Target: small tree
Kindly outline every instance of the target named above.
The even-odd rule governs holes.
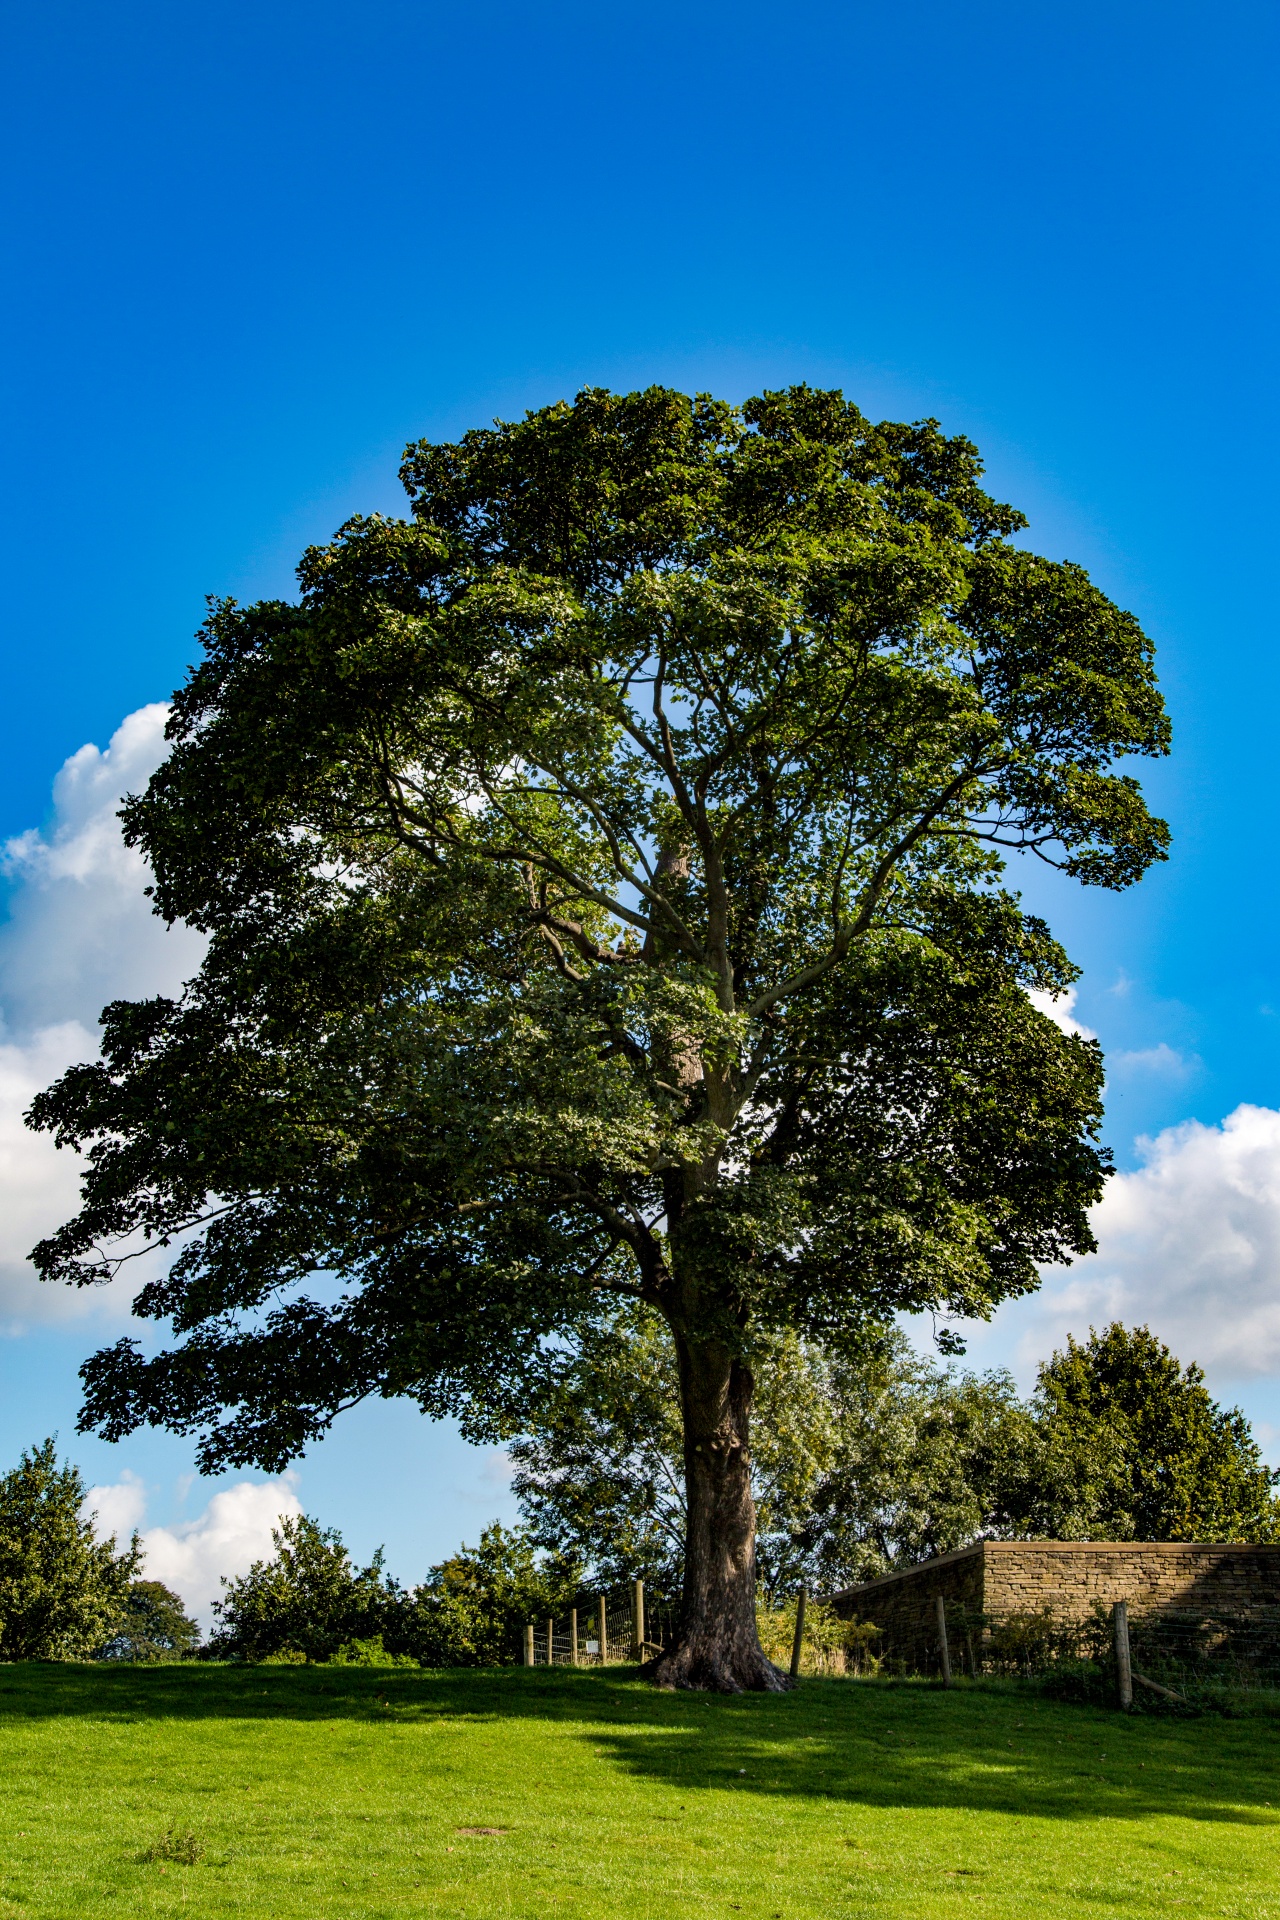
[[[461,1549],[432,1570],[425,1582],[402,1600],[387,1643],[413,1653],[424,1666],[485,1666],[511,1663],[521,1658],[524,1625],[558,1615],[574,1603],[580,1568],[557,1557],[541,1557],[526,1534],[494,1524],[483,1531],[478,1547]]]
[[[380,1635],[395,1604],[395,1591],[383,1578],[381,1549],[367,1568],[355,1569],[339,1534],[304,1515],[283,1518],[272,1533],[275,1556],[255,1562],[246,1574],[233,1580],[223,1577],[224,1595],[212,1607],[219,1624],[209,1642],[209,1652],[216,1657],[253,1661],[280,1654],[297,1654],[308,1662],[328,1660],[343,1644]]]
[[[873,424],[839,394],[798,387],[733,406],[667,391],[600,393],[405,456],[411,519],[359,519],[302,561],[300,603],[214,609],[203,663],[175,699],[169,760],[127,812],[127,835],[153,862],[158,910],[212,936],[199,976],[181,998],[107,1009],[100,1063],[74,1069],[32,1107],[32,1122],[88,1153],[83,1211],[35,1252],[42,1273],[83,1285],[117,1270],[105,1247],[184,1241],[168,1275],[141,1290],[135,1311],[172,1322],[181,1344],[149,1357],[124,1340],[87,1363],[86,1423],[111,1436],[148,1421],[201,1434],[204,1463],[279,1466],[365,1393],[412,1394],[429,1414],[460,1413],[474,1436],[527,1400],[544,1351],[633,1297],[663,1317],[678,1355],[686,1510],[682,1639],[654,1667],[662,1682],[731,1689],[786,1685],[757,1642],[750,1424],[759,1341],[781,1331],[846,1337],[904,1307],[976,1315],[1037,1284],[1038,1266],[1092,1248],[1087,1216],[1108,1167],[1097,1145],[1101,1055],[1035,1010],[1024,989],[1060,990],[1074,975],[1064,953],[999,883],[1004,849],[1034,853],[1088,884],[1128,886],[1167,845],[1127,766],[1168,745],[1148,640],[1080,571],[1014,544],[1024,517],[983,491],[977,449],[928,422]],[[329,1305],[301,1290],[312,1274],[343,1282]]]
[[[107,1661],[152,1662],[174,1660],[195,1652],[201,1638],[199,1624],[188,1616],[181,1597],[158,1580],[134,1579],[125,1594],[122,1614],[110,1638],[97,1650],[96,1658]]]
[[[1267,1541],[1280,1536],[1280,1505],[1274,1492],[1280,1473],[1267,1469],[1244,1415],[1237,1408],[1223,1409],[1211,1398],[1198,1365],[1185,1367],[1147,1327],[1130,1329],[1117,1322],[1079,1344],[1073,1338],[1040,1369],[1037,1392],[1039,1418],[1080,1488],[1084,1530],[1104,1539]]]
[[[0,1657],[10,1661],[86,1658],[117,1627],[142,1552],[135,1533],[128,1549],[117,1553],[115,1536],[98,1540],[92,1518],[84,1517],[85,1486],[77,1468],[58,1465],[53,1437],[22,1455],[18,1466],[0,1478]]]

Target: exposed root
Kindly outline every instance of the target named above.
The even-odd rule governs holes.
[[[789,1676],[773,1665],[759,1648],[727,1651],[720,1648],[686,1640],[656,1656],[641,1667],[641,1674],[659,1688],[707,1691],[734,1694],[749,1691],[786,1692],[795,1684]]]

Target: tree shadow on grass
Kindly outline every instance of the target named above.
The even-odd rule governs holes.
[[[960,1809],[1063,1819],[1139,1819],[1162,1814],[1259,1827],[1280,1824],[1280,1721],[1258,1713],[1239,1719],[1162,1720],[1066,1705],[1010,1684],[965,1686],[948,1693],[922,1683],[810,1680],[788,1695],[715,1696],[656,1692],[626,1668],[584,1672],[508,1669],[442,1671],[185,1665],[119,1669],[61,1664],[0,1666],[0,1721],[78,1717],[114,1723],[156,1721],[356,1722],[372,1727],[533,1721],[557,1725],[636,1783],[823,1802],[839,1807]]]

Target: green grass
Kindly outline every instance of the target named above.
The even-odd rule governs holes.
[[[459,1920],[722,1920],[843,1920],[844,1916],[1280,1915],[1280,1720],[1268,1717],[1127,1718],[994,1684],[942,1693],[925,1685],[811,1680],[790,1697],[657,1695],[625,1671],[488,1673],[208,1667],[108,1671],[74,1666],[0,1667],[0,1920],[113,1915],[457,1916]]]

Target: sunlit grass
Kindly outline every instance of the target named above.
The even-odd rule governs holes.
[[[1049,1702],[1011,1686],[938,1691],[923,1685],[812,1680],[791,1696],[729,1699],[654,1693],[622,1669],[592,1672],[417,1673],[285,1668],[161,1668],[122,1672],[52,1666],[0,1668],[0,1920],[131,1914],[380,1915],[645,1920],[741,1914],[759,1920],[845,1916],[1280,1915],[1280,1723],[1266,1716],[1136,1719]]]

